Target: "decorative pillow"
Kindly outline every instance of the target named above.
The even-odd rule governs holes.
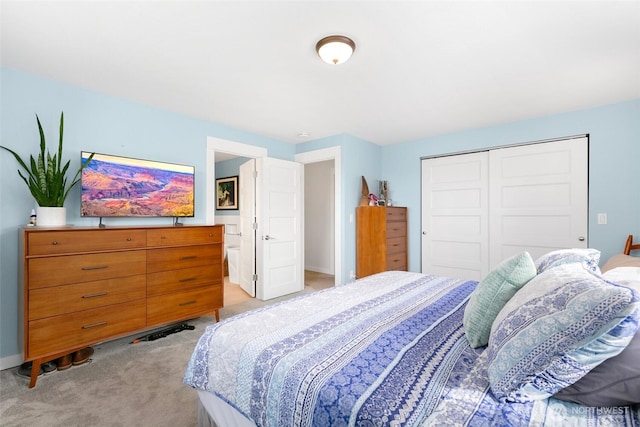
[[[467,339],[473,348],[487,345],[493,321],[505,304],[519,289],[536,275],[536,267],[533,260],[528,252],[522,252],[503,261],[480,282],[472,294],[464,312],[463,323]]]
[[[608,259],[604,265],[601,270],[603,274],[604,273],[615,268],[622,267],[640,267],[640,257],[636,257],[628,255],[622,254],[617,254]]]
[[[489,381],[494,395],[502,402],[523,402],[547,398],[574,383],[603,361],[620,353],[629,343],[640,325],[640,295],[633,289],[611,283],[584,268],[580,263],[570,263],[551,268],[536,276],[514,295],[500,312],[493,323],[487,351]]]
[[[626,348],[618,355],[606,360],[596,367],[575,383],[559,391],[554,397],[562,400],[580,403],[587,406],[624,406],[640,403],[640,365],[638,361],[640,357],[640,331],[634,337]]]
[[[600,274],[599,266],[598,266],[601,254],[599,250],[588,248],[586,249],[578,248],[572,249],[563,249],[550,252],[542,256],[535,261],[538,275],[539,274],[551,268],[566,264],[575,263],[580,263],[586,268],[596,273]]]

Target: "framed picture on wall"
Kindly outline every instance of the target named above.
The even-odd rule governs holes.
[[[216,189],[217,193],[216,198],[216,210],[238,210],[238,176],[232,176],[230,177],[216,179]]]

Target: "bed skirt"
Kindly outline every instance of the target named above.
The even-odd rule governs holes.
[[[255,427],[255,424],[241,414],[234,408],[215,395],[211,393],[201,390],[197,390],[198,395],[197,404],[197,427]]]

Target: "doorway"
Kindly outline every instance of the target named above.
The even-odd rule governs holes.
[[[267,157],[268,153],[266,148],[226,140],[212,137],[207,137],[206,160],[207,167],[206,176],[206,221],[210,224],[215,224],[215,163],[222,156],[226,159],[237,157],[245,157],[252,158]],[[342,284],[342,233],[341,172],[341,152],[340,147],[331,147],[325,149],[315,150],[295,155],[295,161],[303,164],[307,164],[332,160],[336,171],[333,189],[334,203],[334,230],[332,230],[334,238],[334,285]]]

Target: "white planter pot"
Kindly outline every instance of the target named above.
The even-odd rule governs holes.
[[[42,207],[38,206],[36,209],[36,226],[48,227],[65,226],[66,224],[66,207]]]

